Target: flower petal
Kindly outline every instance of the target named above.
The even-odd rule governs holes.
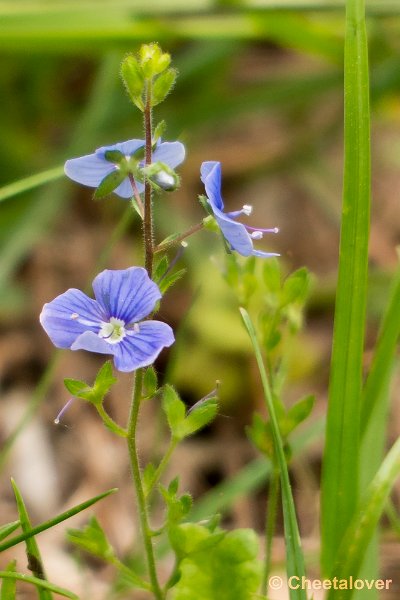
[[[96,150],[96,154],[104,157],[105,152],[108,151],[116,150],[120,152],[126,156],[129,156],[135,153],[140,147],[144,147],[145,143],[144,140],[137,139],[133,139],[127,141],[114,144],[115,145],[103,146]]]
[[[201,179],[205,186],[206,192],[211,208],[223,211],[224,205],[221,194],[221,163],[216,161],[207,161],[202,163],[201,168]]]
[[[70,348],[76,339],[83,333],[87,331],[91,331],[95,332],[99,331],[101,322],[105,318],[100,306],[96,301],[91,299],[78,289],[69,289],[49,303],[45,304],[40,316],[40,322],[53,343],[56,347],[63,348]]]
[[[84,350],[97,353],[106,354],[114,354],[114,350],[113,345],[107,343],[104,339],[100,338],[97,334],[92,331],[86,331],[79,336],[77,338],[71,346],[71,350]]]
[[[74,181],[90,187],[98,187],[103,179],[117,167],[97,154],[92,154],[72,159],[66,161],[64,169],[66,175]]]
[[[107,315],[107,319],[113,317],[123,320],[127,324],[139,321],[147,316],[153,310],[156,303],[162,296],[157,285],[149,278],[146,270],[140,267],[132,267],[125,270],[106,270],[99,274],[93,282],[93,288],[97,302],[101,305]]]
[[[244,256],[249,256],[253,254],[253,243],[251,238],[244,225],[229,218],[219,211],[214,213],[215,217],[223,235],[233,250],[234,250]]]
[[[153,162],[162,162],[166,164],[173,169],[183,162],[185,157],[185,148],[183,144],[179,142],[163,142],[158,145],[154,151],[153,156]]]
[[[138,332],[129,332],[127,336],[118,344],[114,345],[114,362],[117,369],[124,372],[129,372],[142,367],[152,364],[164,347],[169,347],[175,340],[173,332],[170,326],[160,321],[145,321],[140,323]]]
[[[125,199],[130,199],[133,195],[133,189],[128,177],[126,177],[118,187],[113,190],[113,194],[114,193],[121,197]]]

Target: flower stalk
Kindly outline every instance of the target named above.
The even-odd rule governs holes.
[[[150,278],[152,277],[153,266],[154,244],[153,219],[152,210],[152,188],[149,180],[146,176],[145,184],[144,199],[144,213],[143,228],[145,259],[145,267]],[[145,147],[145,166],[151,165],[152,161],[152,112],[151,108],[152,94],[152,81],[150,77],[146,83],[146,100],[144,112]]]
[[[145,498],[137,449],[136,436],[139,410],[142,397],[143,375],[143,369],[138,369],[135,374],[132,401],[127,430],[128,433],[127,438],[130,462],[137,502],[140,525],[147,562],[149,575],[153,593],[156,600],[163,600],[163,594],[158,579],[156,568],[151,529],[149,525],[148,509]]]

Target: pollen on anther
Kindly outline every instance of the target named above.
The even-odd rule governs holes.
[[[79,318],[79,314],[77,313],[72,313],[70,317],[71,319],[75,320]]]
[[[243,205],[243,213],[247,215],[248,216],[252,213],[253,209],[254,208],[250,205]]]

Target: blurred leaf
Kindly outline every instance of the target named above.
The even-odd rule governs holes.
[[[167,384],[164,388],[162,403],[162,407],[166,415],[169,426],[173,437],[181,438],[181,428],[185,420],[186,409],[185,405],[181,400],[173,387]]]
[[[126,56],[121,65],[121,75],[127,91],[135,105],[142,111],[144,110],[143,94],[144,92],[144,76],[142,68],[139,64],[135,56],[131,55]]]
[[[186,269],[180,269],[180,270],[173,272],[172,272],[164,277],[159,283],[159,287],[162,294],[165,294],[166,291],[180,279],[181,279],[186,272]]]
[[[100,199],[106,196],[116,189],[122,182],[126,179],[127,175],[125,171],[121,169],[116,169],[104,177],[100,184],[95,191],[94,196],[95,199]]]
[[[299,401],[288,410],[284,418],[281,426],[283,435],[287,436],[302,422],[310,415],[312,410],[315,403],[315,398],[313,395],[309,395]]]
[[[37,589],[48,593],[53,592],[57,594],[71,599],[72,600],[79,600],[78,596],[71,592],[65,589],[55,585],[49,582],[36,577],[30,576],[23,574],[19,573],[15,573],[11,571],[0,571],[0,579],[11,579],[15,581],[19,581],[27,583],[32,583]]]
[[[143,381],[143,392],[145,398],[152,398],[155,394],[157,392],[158,382],[157,374],[153,366],[148,366],[145,371]]]
[[[214,420],[218,412],[218,397],[209,397],[197,403],[192,407],[187,415],[181,428],[181,433],[184,437],[189,436],[200,430]]]
[[[67,539],[73,544],[93,555],[106,561],[110,560],[115,554],[114,550],[108,540],[103,530],[94,516],[90,518],[89,522],[82,530],[78,529],[67,529]]]
[[[205,528],[191,524],[187,524],[180,527],[180,532],[186,527],[188,531],[183,540],[179,540],[179,551],[186,555],[179,565],[181,576],[177,583],[171,591],[171,600],[205,600],[219,600],[223,598],[227,600],[251,600],[260,583],[261,575],[261,564],[257,557],[258,551],[258,539],[254,531],[242,529],[227,533],[211,533]]]
[[[282,305],[287,305],[294,302],[304,304],[308,296],[310,289],[311,278],[307,269],[304,267],[299,269],[287,277],[287,278],[284,282],[282,290]]]

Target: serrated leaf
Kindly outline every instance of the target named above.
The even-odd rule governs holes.
[[[167,127],[166,122],[162,119],[156,126],[153,133],[153,145],[155,145],[160,138],[162,138],[165,133]]]
[[[199,540],[199,530],[192,530],[190,537],[186,536],[186,540],[190,545],[194,540],[194,548],[180,563],[179,567],[181,574],[180,579],[171,591],[171,600],[205,600],[218,600],[222,599],[227,600],[250,600],[257,591],[261,577],[261,562],[257,559],[258,547],[258,540],[255,532],[248,530],[238,530],[225,534],[218,540],[218,534],[209,534],[210,540],[205,536],[203,540]],[[207,545],[207,541],[215,541],[212,545]]]
[[[14,600],[16,597],[16,579],[8,579],[4,578],[1,587],[0,600]],[[8,572],[16,572],[16,561],[14,560],[7,565],[6,570]]]
[[[127,176],[126,172],[120,169],[116,169],[104,177],[100,184],[97,188],[94,194],[94,199],[100,199],[106,196],[116,189],[122,182]]]
[[[67,529],[67,537],[70,542],[89,553],[106,561],[110,560],[115,554],[113,549],[100,525],[95,517],[91,517],[88,524],[82,529]]]
[[[167,384],[164,389],[162,404],[163,409],[166,415],[168,424],[171,430],[172,436],[180,437],[180,429],[185,419],[186,410],[185,405],[181,400],[173,387]]]
[[[19,520],[4,525],[0,527],[0,541],[1,541],[7,537],[20,526],[20,522]]]
[[[188,436],[193,434],[209,424],[216,416],[218,412],[218,401],[217,397],[210,397],[199,402],[190,410],[184,421],[181,431],[181,435]]]
[[[153,107],[157,105],[163,101],[171,90],[175,83],[177,76],[177,71],[174,69],[169,69],[158,76],[153,85],[152,94],[152,105]]]
[[[168,492],[171,496],[175,496],[177,494],[179,487],[179,477],[177,476],[171,481],[168,487]]]
[[[28,569],[39,579],[46,580],[46,577],[39,549],[34,536],[25,540],[26,552],[28,563]],[[22,530],[25,533],[30,532],[32,528],[28,513],[20,491],[15,481],[11,478],[11,482],[16,500],[19,517]],[[37,587],[38,596],[40,600],[52,600],[52,595],[49,590],[41,587]]]

